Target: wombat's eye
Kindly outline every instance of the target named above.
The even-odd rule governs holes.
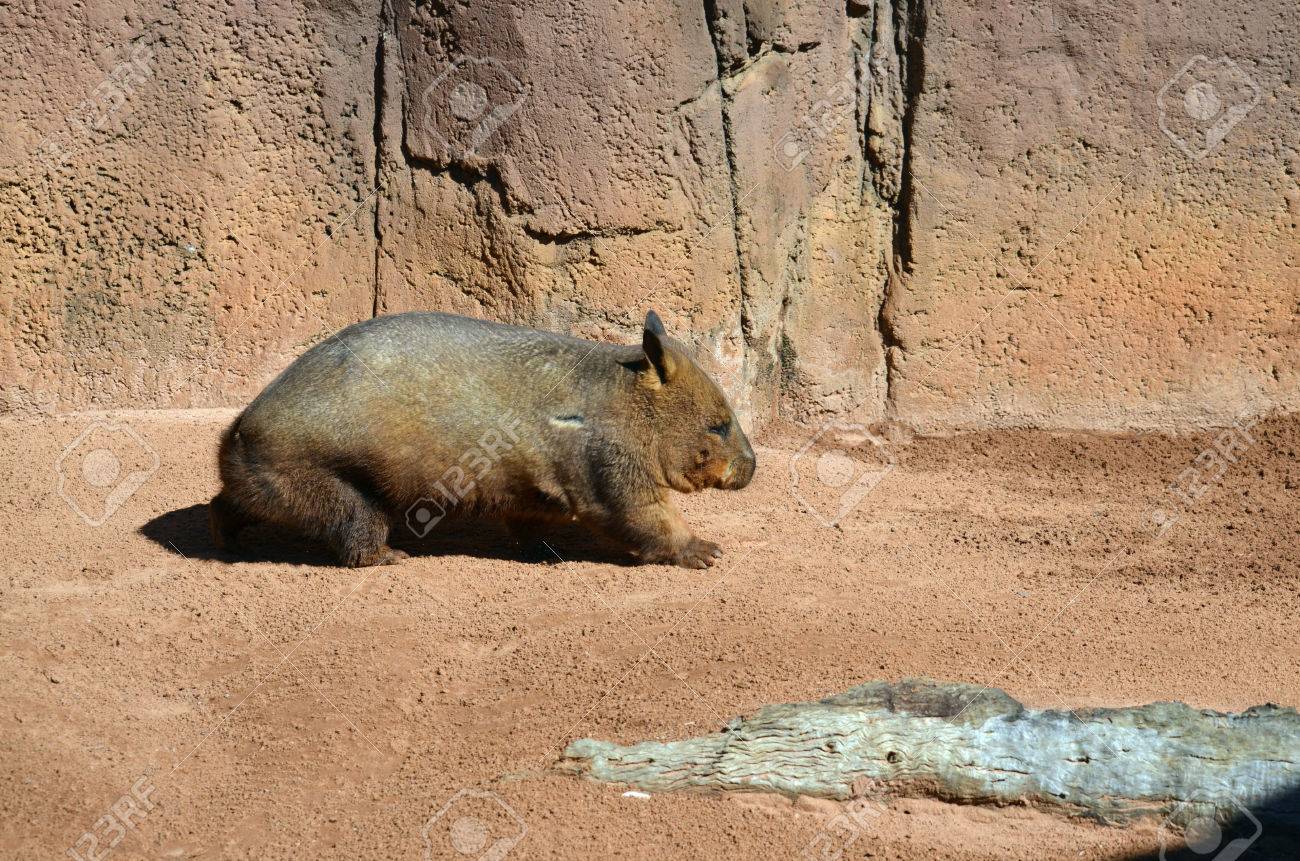
[[[731,428],[731,420],[727,419],[708,428],[709,432],[725,440],[729,436]]]

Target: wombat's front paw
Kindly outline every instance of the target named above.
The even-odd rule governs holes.
[[[694,569],[701,569],[712,567],[721,556],[722,552],[721,546],[713,542],[693,536],[688,545],[676,554],[672,560],[674,564],[682,567]]]
[[[362,553],[345,560],[344,564],[350,567],[366,567],[388,565],[394,565],[405,559],[409,558],[409,554],[404,551],[386,546],[382,546],[370,551]]]
[[[410,554],[405,551],[391,547],[386,549],[386,553],[374,564],[381,565],[391,565],[396,564],[406,559],[410,558]]]

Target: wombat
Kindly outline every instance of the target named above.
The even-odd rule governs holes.
[[[707,488],[740,489],[749,483],[756,469],[755,455],[722,391],[649,311],[639,347],[613,345],[443,313],[407,313],[375,318],[350,326],[307,351],[274,380],[229,427],[220,444],[219,467],[223,488],[210,505],[211,530],[218,547],[233,548],[240,528],[258,521],[294,528],[328,543],[344,566],[391,564],[407,555],[388,546],[391,524],[403,519],[421,536],[445,516],[499,518],[525,536],[549,524],[576,521],[610,538],[643,561],[703,569],[722,555],[719,545],[695,536],[669,500],[669,489],[687,493]]]

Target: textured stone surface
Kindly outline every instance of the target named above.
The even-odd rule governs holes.
[[[869,794],[933,797],[963,803],[1030,803],[1116,822],[1148,814],[1184,825],[1206,816],[1229,821],[1246,806],[1260,814],[1284,815],[1289,828],[1300,827],[1292,799],[1300,786],[1300,717],[1294,709],[1265,705],[1235,715],[1195,709],[1180,703],[1158,703],[1126,709],[1028,710],[1002,690],[920,679],[865,684],[817,702],[765,706],[750,716],[734,718],[720,733],[676,742],[644,742],[628,746],[579,738],[567,746],[561,766],[576,773],[657,792],[688,789],[705,790],[768,791],[845,800]]]
[[[90,405],[184,406],[245,399],[310,341],[371,312],[374,245],[370,197],[374,176],[372,87],[378,8],[339,0],[319,4],[230,2],[55,3],[6,5],[0,59],[7,70],[0,94],[5,124],[0,160],[0,402],[11,408],[43,403],[66,409]]]
[[[740,397],[743,354],[728,180],[713,53],[701,5],[640,2],[617,7],[590,0],[576,3],[483,3],[434,17],[427,8],[399,7],[395,20],[401,77],[393,92],[406,107],[394,130],[404,135],[387,166],[381,213],[383,248],[378,287],[379,309],[444,308],[610,340],[632,339],[649,304],[660,311],[670,329],[693,340],[734,397]],[[456,113],[477,86],[487,107],[464,122]]]
[[[1143,3],[966,4],[941,0],[930,7],[911,143],[911,245],[903,288],[893,293],[886,314],[899,346],[893,406],[899,416],[923,427],[1026,424],[1113,427],[1221,423],[1243,413],[1300,405],[1300,287],[1296,266],[1300,198],[1295,134],[1300,117],[1295,88],[1300,22],[1293,10],[1202,0],[1176,7]],[[1195,56],[1228,57],[1259,89],[1259,102],[1212,152],[1197,160],[1184,153],[1160,130],[1159,91]],[[1251,93],[1197,64],[1184,79],[1214,82],[1223,102],[1249,104]],[[1179,84],[1165,99],[1167,125],[1191,137]]]
[[[1173,11],[1137,3],[964,4],[947,0],[652,0],[362,4],[331,0],[322,5],[229,3],[7,7],[0,53],[11,70],[0,84],[6,134],[0,144],[0,384],[4,409],[237,404],[311,342],[373,312],[432,307],[625,341],[651,304],[699,350],[749,420],[892,419],[927,430],[980,426],[1136,427],[1222,424],[1241,414],[1300,407],[1300,307],[1295,80],[1300,21],[1278,8],[1199,0]],[[1184,106],[1190,82],[1211,81],[1233,128],[1202,157]],[[1196,64],[1160,94],[1195,55],[1236,62],[1213,73]],[[1160,130],[1163,124],[1189,144],[1185,153]]]

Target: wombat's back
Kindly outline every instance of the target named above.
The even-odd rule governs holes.
[[[249,419],[271,410],[281,417],[293,416],[305,424],[359,420],[350,413],[357,409],[376,409],[389,418],[394,410],[427,416],[444,411],[453,397],[457,425],[476,418],[495,418],[505,407],[520,411],[565,397],[564,381],[573,389],[579,366],[607,364],[611,359],[634,357],[634,350],[516,326],[435,312],[413,312],[371,319],[348,327],[307,351],[264,390],[245,412]],[[582,389],[586,392],[610,374],[587,374]]]
[[[575,458],[565,450],[579,444],[573,433],[557,429],[550,417],[584,414],[608,396],[621,377],[606,366],[636,357],[635,349],[597,343],[546,332],[441,313],[407,313],[368,320],[345,329],[306,352],[264,390],[237,421],[231,432],[251,460],[265,465],[302,460],[355,467],[374,478],[377,492],[393,505],[404,505],[429,493],[430,483],[442,480],[448,468],[479,451],[485,434],[508,432],[508,445],[493,465],[496,483],[548,486],[563,480],[554,470]],[[492,491],[492,481],[478,486],[477,496]]]

